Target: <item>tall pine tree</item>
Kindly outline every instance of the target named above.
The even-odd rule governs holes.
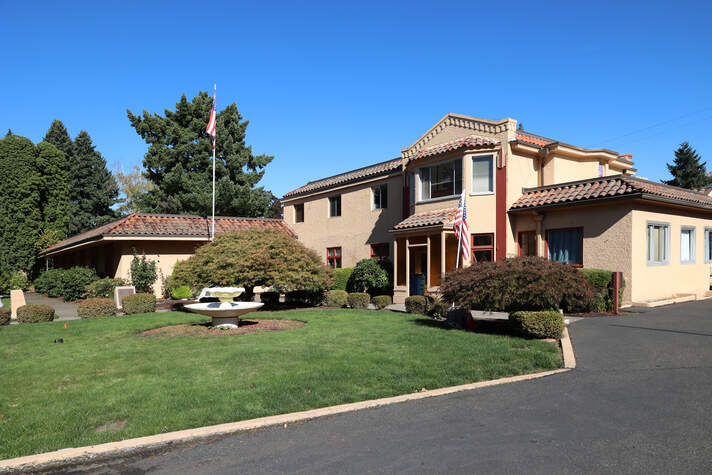
[[[82,130],[75,139],[72,150],[73,156],[73,163],[70,162],[69,174],[69,207],[70,221],[68,227],[68,235],[74,235],[104,224],[114,219],[119,215],[111,207],[117,202],[119,193],[118,186],[114,178],[107,168],[105,160],[100,152],[96,151],[89,134]]]
[[[666,184],[691,189],[695,189],[704,187],[710,185],[710,179],[706,172],[706,162],[701,162],[701,158],[697,152],[690,146],[688,142],[683,142],[675,152],[675,158],[673,164],[667,164],[668,169],[673,178],[672,180],[662,181]]]
[[[127,114],[131,124],[149,146],[144,158],[145,175],[156,187],[142,195],[138,201],[141,211],[209,216],[211,212],[212,187],[211,140],[205,131],[212,105],[212,97],[206,92],[201,92],[189,102],[184,93],[173,111],[166,109],[165,116],[145,112],[137,116],[127,109]],[[264,216],[269,210],[272,195],[262,187],[255,187],[264,174],[264,168],[274,157],[265,155],[254,156],[250,147],[245,144],[245,132],[249,121],[243,121],[234,102],[217,114],[216,201],[216,214],[252,217]]]
[[[35,262],[37,238],[42,227],[41,202],[40,190],[41,186],[41,178],[38,171],[37,149],[29,139],[14,134],[10,134],[0,141],[0,271],[9,272],[20,270],[30,272]]]
[[[64,153],[67,164],[67,169],[72,168],[75,164],[73,161],[73,143],[64,125],[61,120],[55,119],[51,125],[43,140],[43,141],[53,145],[58,149]]]

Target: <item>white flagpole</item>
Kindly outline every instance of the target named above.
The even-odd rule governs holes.
[[[213,138],[212,161],[213,161],[212,178],[212,214],[211,237],[211,241],[214,240],[215,232],[215,172],[216,150],[216,143],[217,127],[215,130],[215,137]],[[216,84],[214,84],[214,101],[216,101]],[[216,122],[217,120],[217,109],[216,112]]]

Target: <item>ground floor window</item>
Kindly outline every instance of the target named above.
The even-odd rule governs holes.
[[[370,257],[373,259],[384,259],[389,258],[389,243],[378,243],[376,244],[371,244],[370,248]]]
[[[681,256],[680,256],[682,264],[694,264],[696,260],[695,250],[696,244],[695,228],[684,226],[681,229],[681,235],[680,244]]]
[[[670,248],[670,225],[667,223],[653,223],[649,222],[647,225],[647,261],[648,265],[664,265],[669,264]]]
[[[712,228],[705,228],[704,235],[704,251],[705,249],[704,263],[708,263],[712,262],[712,241],[711,236],[712,232]]]
[[[330,267],[335,269],[342,267],[342,252],[341,247],[334,247],[330,248],[327,248],[327,263]]]
[[[579,228],[557,229],[547,230],[547,249],[548,259],[577,266],[583,266],[583,228]]]
[[[485,234],[472,234],[472,262],[488,262],[494,260],[494,233],[487,233]]]
[[[523,231],[519,233],[518,239],[519,249],[519,255],[524,257],[529,256],[537,256],[536,243],[536,231]]]

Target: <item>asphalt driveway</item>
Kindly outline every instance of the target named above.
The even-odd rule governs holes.
[[[712,300],[661,308],[641,315],[586,319],[572,324],[570,329],[578,363],[577,370],[536,380],[487,388],[320,419],[284,428],[279,427],[226,437],[212,442],[112,462],[106,465],[87,465],[73,470],[95,473],[461,473],[709,473],[712,469]]]

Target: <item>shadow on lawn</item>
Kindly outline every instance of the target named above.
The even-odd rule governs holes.
[[[470,320],[470,326],[466,329],[459,328],[448,320],[440,320],[420,318],[412,321],[417,325],[446,330],[456,330],[460,329],[477,333],[501,335],[512,335],[510,329],[508,320]]]

